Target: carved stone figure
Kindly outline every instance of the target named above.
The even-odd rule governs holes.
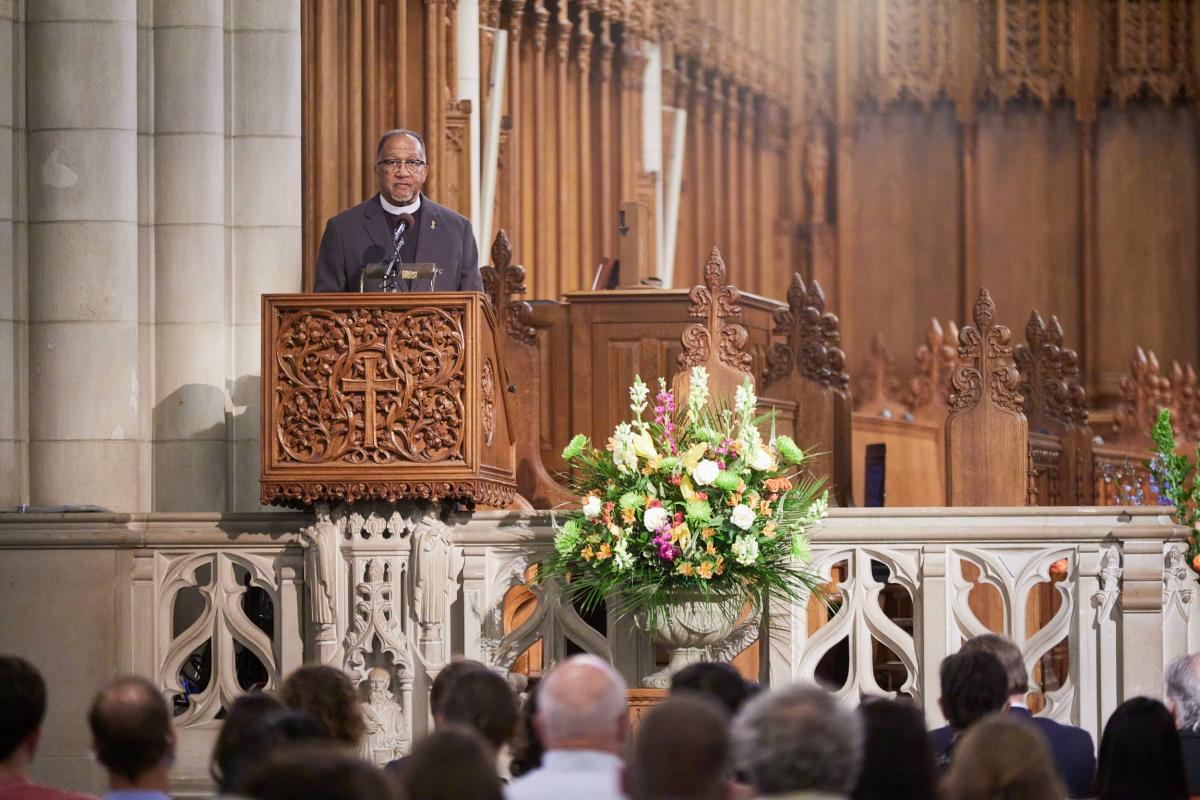
[[[361,704],[367,734],[362,743],[359,753],[362,757],[380,766],[404,754],[405,746],[408,739],[403,708],[394,698],[391,688],[392,679],[388,669],[376,667],[368,671],[369,701]]]
[[[423,528],[415,537],[413,556],[415,563],[414,603],[422,632],[422,640],[439,638],[446,615],[446,589],[449,582],[453,548],[439,525],[430,525]]]
[[[337,541],[337,528],[331,520],[328,507],[321,503],[317,508],[317,523],[300,531],[305,545],[305,569],[311,617],[318,630],[318,642],[335,641],[336,614],[334,599],[336,590],[335,577],[338,566]]]

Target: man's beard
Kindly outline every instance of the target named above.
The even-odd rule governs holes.
[[[390,692],[386,690],[373,690],[370,695],[370,704],[388,704],[391,700]]]

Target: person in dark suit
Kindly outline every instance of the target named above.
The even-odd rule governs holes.
[[[417,132],[397,128],[383,134],[375,152],[375,174],[379,192],[374,196],[328,220],[321,242],[316,271],[315,292],[358,291],[362,270],[367,264],[390,261],[399,243],[400,264],[433,263],[439,270],[432,278],[400,279],[398,285],[401,291],[483,291],[477,247],[470,221],[459,214],[430,200],[421,191],[429,173],[424,141]],[[406,213],[415,221],[398,235],[399,222]],[[367,281],[367,290],[379,290],[380,282]]]
[[[944,771],[950,766],[956,741],[972,726],[988,716],[1002,711],[1006,708],[1008,680],[1003,666],[997,658],[990,653],[979,651],[968,652],[964,649],[946,657],[939,666],[940,694],[938,704],[949,725],[932,731],[930,735],[938,768]]]
[[[1095,751],[1091,735],[1083,729],[1059,723],[1049,718],[1033,716],[1026,704],[1026,695],[1029,690],[1028,675],[1020,649],[1010,640],[994,634],[986,634],[965,642],[961,652],[986,652],[996,657],[1003,667],[1008,678],[1008,714],[1027,721],[1041,732],[1049,745],[1055,765],[1071,798],[1085,798],[1091,795],[1096,766]],[[931,733],[936,751],[941,752],[954,738],[949,728],[940,728]]]

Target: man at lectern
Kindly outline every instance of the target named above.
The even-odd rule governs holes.
[[[316,271],[315,292],[327,292],[392,289],[400,291],[483,291],[478,262],[478,251],[470,221],[457,213],[430,200],[420,192],[429,174],[424,141],[418,133],[401,128],[383,133],[375,152],[375,174],[379,191],[376,195],[328,220],[321,242]]]

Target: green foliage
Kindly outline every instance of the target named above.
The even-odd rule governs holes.
[[[1161,501],[1174,505],[1173,519],[1189,529],[1189,544],[1188,561],[1195,571],[1197,558],[1200,554],[1200,542],[1197,535],[1197,523],[1200,518],[1200,482],[1195,474],[1200,463],[1200,447],[1197,448],[1197,459],[1194,463],[1186,454],[1179,453],[1169,409],[1162,409],[1151,429],[1151,437],[1155,445],[1155,456],[1145,463],[1151,474],[1151,488]]]

